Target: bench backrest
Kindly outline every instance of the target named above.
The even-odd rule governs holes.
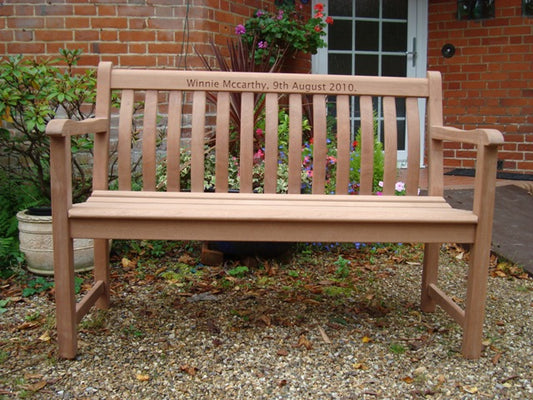
[[[166,191],[184,190],[180,185],[180,152],[184,151],[183,138],[190,135],[190,153],[190,191],[203,191],[206,165],[206,143],[214,147],[216,191],[229,191],[232,179],[229,173],[234,156],[230,149],[237,151],[239,192],[252,192],[256,188],[258,156],[264,167],[264,181],[259,184],[265,193],[276,193],[281,163],[286,163],[288,193],[301,193],[303,177],[309,177],[313,194],[325,193],[328,181],[327,162],[335,163],[335,194],[347,194],[354,190],[350,169],[354,167],[353,143],[356,131],[360,131],[360,169],[357,190],[358,194],[371,194],[374,190],[374,139],[378,97],[383,119],[383,143],[384,149],[383,194],[394,194],[397,175],[397,99],[401,99],[401,108],[405,107],[405,121],[408,152],[406,183],[407,194],[416,195],[419,186],[420,150],[420,116],[419,99],[426,99],[429,120],[434,124],[442,124],[442,99],[440,75],[431,71],[426,78],[403,78],[329,75],[233,73],[229,72],[125,69],[113,68],[109,62],[102,62],[99,67],[98,76],[96,117],[110,117],[112,92],[118,92],[120,103],[118,130],[118,180],[120,190],[131,190],[132,174],[132,140],[142,144],[142,190],[158,190],[161,186],[157,179],[159,162],[166,171]],[[94,189],[107,189],[109,142],[109,138],[95,143]],[[302,160],[302,147],[309,132],[301,127],[306,118],[312,129],[312,155]],[[285,109],[288,116],[288,139],[278,138],[279,109]],[[162,157],[158,149],[160,130],[165,132],[164,145],[167,154]],[[264,142],[258,143],[257,120],[261,120]],[[358,108],[357,122],[350,119],[350,107]],[[142,121],[137,121],[135,104],[141,104]],[[289,150],[287,155],[280,154],[280,146]],[[133,130],[135,122],[141,128]],[[233,146],[236,134],[238,146]],[[333,147],[334,156],[328,159]]]

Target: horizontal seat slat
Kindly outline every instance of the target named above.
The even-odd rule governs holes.
[[[472,212],[450,208],[445,201],[430,201],[425,203],[413,198],[413,202],[393,200],[402,198],[391,196],[391,200],[376,203],[375,199],[357,198],[363,196],[342,196],[345,198],[331,203],[330,197],[320,200],[314,196],[296,195],[285,201],[284,196],[260,196],[233,194],[222,196],[207,194],[203,196],[188,196],[189,193],[184,193],[180,196],[173,193],[169,196],[160,196],[149,199],[144,196],[91,197],[88,202],[74,205],[69,214],[69,218],[146,219],[165,219],[170,221],[183,220],[199,220],[248,221],[252,223],[256,221],[286,222],[290,221],[313,222],[321,221],[340,222],[359,222],[364,221],[377,223],[416,223],[439,224],[443,223],[464,224],[476,224],[477,218]]]

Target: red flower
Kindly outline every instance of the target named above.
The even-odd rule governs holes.
[[[322,3],[318,3],[314,6],[314,10],[319,12],[323,12],[324,8],[324,5]]]
[[[321,31],[321,27],[318,25],[317,24],[314,28],[314,29],[316,32],[320,32]]]
[[[326,23],[329,24],[333,24],[333,22],[334,22],[332,17],[330,16],[328,16],[325,20]]]
[[[323,13],[322,12],[318,12],[315,14],[315,18],[321,18],[323,17]]]

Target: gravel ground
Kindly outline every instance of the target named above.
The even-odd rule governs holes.
[[[533,399],[533,280],[526,278],[519,279],[501,271],[490,276],[483,356],[478,361],[465,360],[460,356],[461,329],[441,310],[428,314],[421,313],[418,306],[420,274],[420,250],[409,249],[358,255],[355,251],[336,254],[330,258],[308,254],[287,264],[269,263],[241,274],[223,267],[203,267],[200,274],[193,267],[185,277],[183,258],[141,267],[125,258],[114,267],[113,306],[109,310],[92,312],[80,325],[79,356],[71,361],[57,359],[52,293],[48,292],[28,298],[17,297],[13,282],[4,283],[2,291],[12,296],[0,318],[0,399],[24,398],[39,399],[456,399]],[[453,295],[461,299],[466,268],[463,253],[444,249],[442,275]],[[349,261],[350,269],[348,274],[339,260]]]

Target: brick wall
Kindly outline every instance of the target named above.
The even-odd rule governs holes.
[[[240,23],[257,9],[271,6],[273,0],[96,0],[89,2],[85,0],[0,0],[0,55],[12,54],[39,55],[57,55],[60,48],[81,48],[84,53],[80,66],[95,66],[101,60],[108,60],[123,66],[145,66],[191,68],[202,66],[194,50],[207,54],[212,54],[207,43],[211,40],[224,46],[228,37],[234,37],[235,26]]]
[[[501,130],[505,136],[505,144],[499,155],[505,171],[533,173],[533,18],[522,17],[521,0],[499,0],[495,2],[496,12],[495,18],[481,21],[458,21],[456,17],[457,0],[429,0],[429,24],[428,69],[437,70],[443,72],[446,123],[460,128],[494,127]],[[446,151],[448,167],[472,168],[474,162],[472,149],[467,146],[449,146]],[[447,43],[453,44],[457,50],[452,58],[444,58],[441,53],[441,47]]]

